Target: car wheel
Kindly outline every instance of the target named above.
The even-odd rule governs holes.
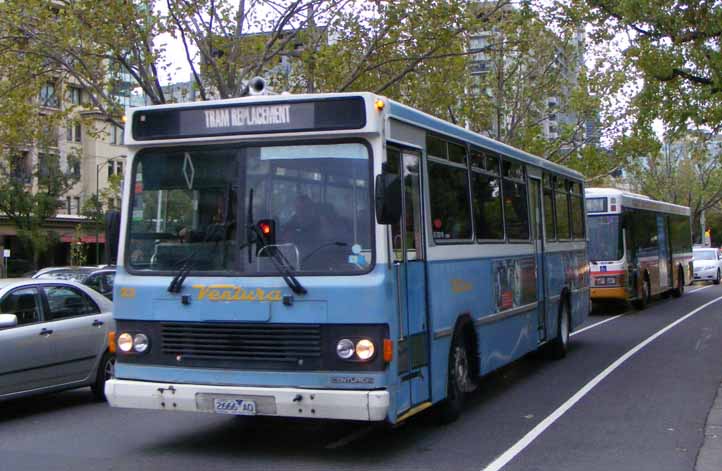
[[[557,324],[557,336],[549,343],[549,351],[551,358],[556,360],[564,358],[567,354],[570,335],[570,320],[569,311],[567,307],[567,303],[562,302]]]
[[[466,394],[474,390],[476,386],[472,378],[470,369],[469,344],[464,333],[461,329],[457,329],[454,335],[449,356],[449,361],[447,377],[447,396],[440,406],[439,411],[439,416],[441,423],[449,423],[455,421],[460,415],[463,409]]]
[[[94,384],[91,386],[91,390],[96,400],[103,401],[106,399],[105,394],[105,384],[107,380],[114,377],[115,365],[115,355],[106,350],[99,365]]]
[[[716,278],[717,279],[713,280],[713,284],[718,285],[720,284],[721,274],[720,269],[717,270]]]

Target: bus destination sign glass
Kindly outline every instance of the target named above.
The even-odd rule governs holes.
[[[219,105],[169,109],[159,109],[135,112],[133,116],[132,131],[133,138],[137,141],[270,133],[354,129],[365,127],[366,121],[364,100],[360,97],[350,97],[310,101],[274,102]]]

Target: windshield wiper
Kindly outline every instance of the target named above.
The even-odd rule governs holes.
[[[192,261],[201,251],[204,247],[202,245],[198,247],[184,259],[179,262],[180,267],[179,272],[174,276],[166,291],[173,293],[179,293],[185,280],[192,269]],[[212,252],[216,250],[220,241],[225,239],[225,237],[226,232],[231,225],[226,222],[222,224],[216,224],[212,229],[208,229],[204,238],[200,243],[202,244],[211,240],[213,236],[218,235],[215,239],[215,243]]]
[[[213,239],[215,242],[212,252],[215,252],[220,242],[226,239],[227,231],[235,222],[229,221],[230,205],[230,199],[232,192],[226,187],[226,200],[224,205],[223,220],[221,224],[209,224],[206,228],[206,232],[201,244],[205,243]],[[179,263],[181,267],[178,273],[174,276],[166,291],[173,293],[179,293],[185,280],[190,272],[192,267],[192,262],[195,256],[203,249],[202,245],[198,247],[189,255]]]
[[[276,268],[281,274],[281,276],[284,281],[295,294],[303,295],[307,294],[307,290],[305,289],[294,275],[290,267],[292,266],[290,262],[277,247],[269,247],[268,252],[272,262]],[[257,241],[263,241],[263,235],[258,227],[254,224],[249,227],[255,235]]]

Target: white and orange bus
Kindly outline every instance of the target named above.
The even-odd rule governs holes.
[[[585,192],[589,242],[588,246],[591,278],[591,297],[593,301],[631,301],[638,310],[644,308],[652,296],[670,291],[675,297],[683,295],[685,284],[692,283],[692,243],[690,225],[690,208],[655,200],[646,196],[610,188],[587,188]]]

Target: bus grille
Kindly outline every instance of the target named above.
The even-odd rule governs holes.
[[[258,361],[276,363],[295,363],[301,365],[305,359],[321,359],[321,329],[319,325],[229,324],[219,323],[161,323],[161,349],[163,354],[179,356],[184,360],[217,360],[234,362]]]

